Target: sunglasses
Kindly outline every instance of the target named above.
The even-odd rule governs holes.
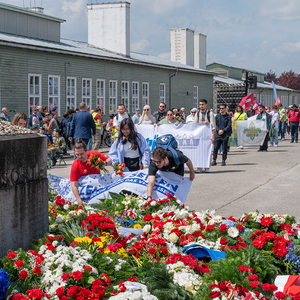
[[[161,164],[162,163],[162,159],[161,161],[155,161],[153,158],[153,162],[156,164]]]
[[[173,114],[167,114],[167,116],[173,116]]]
[[[192,114],[195,114],[197,112],[192,112]]]
[[[220,110],[224,110],[226,108],[220,108]]]
[[[144,109],[144,111],[149,111],[151,109]]]

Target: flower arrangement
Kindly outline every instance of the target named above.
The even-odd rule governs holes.
[[[124,173],[126,165],[124,164],[126,163],[120,164],[119,162],[115,162],[113,165],[113,168],[116,175],[121,175],[119,176],[124,177]]]
[[[104,173],[108,173],[108,170],[104,167],[105,165],[105,161],[104,161],[96,154],[91,154],[88,158],[87,163],[91,168],[95,168],[95,169],[103,171]]]

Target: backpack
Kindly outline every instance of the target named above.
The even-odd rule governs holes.
[[[207,117],[209,124],[210,122],[210,112],[211,111],[207,110]],[[200,111],[198,111],[197,114],[197,120],[199,120]]]
[[[177,142],[173,135],[171,134],[167,134],[165,135],[159,136],[156,140],[156,147],[160,147],[167,150],[171,151],[173,155],[174,160],[176,165],[179,165],[180,163],[176,149],[178,146]]]

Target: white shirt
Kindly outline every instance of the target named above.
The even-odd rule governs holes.
[[[139,153],[138,146],[136,150],[129,149],[131,148],[131,144],[128,140],[126,144],[124,144],[124,157],[129,158],[134,158],[139,157]]]
[[[113,121],[113,126],[120,126],[120,124],[122,120],[127,118],[129,117],[127,113],[124,114],[126,115],[121,116],[123,115],[118,114],[118,120],[116,115],[114,118]]]
[[[275,128],[278,129],[279,127],[279,113],[274,111],[272,111],[273,112],[270,112],[271,117],[272,115],[272,124],[275,124]]]
[[[189,115],[188,115],[186,119],[186,123],[194,123],[195,116],[196,114],[194,116],[191,114]]]

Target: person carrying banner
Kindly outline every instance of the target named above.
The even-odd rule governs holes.
[[[178,156],[179,162],[178,166],[175,162],[174,157],[171,151],[160,147],[156,147],[153,152],[152,155],[153,158],[150,163],[149,170],[147,193],[147,199],[152,198],[152,194],[155,182],[155,177],[158,170],[166,172],[173,172],[179,175],[184,176],[184,163],[188,166],[190,173],[190,180],[193,181],[195,177],[192,161],[179,150],[175,150]]]
[[[247,120],[248,118],[247,114],[244,111],[243,106],[239,105],[238,104],[235,110],[234,118],[236,121],[241,120]],[[239,149],[243,149],[243,146],[239,145],[238,147]]]
[[[259,152],[267,152],[268,146],[269,135],[269,131],[271,126],[271,119],[270,115],[266,112],[266,109],[264,105],[265,104],[259,103],[259,109],[260,113],[258,114],[256,119],[266,121],[266,135],[264,140],[263,145],[261,145],[258,151]]]
[[[213,166],[217,165],[216,161],[218,153],[218,151],[222,145],[223,150],[222,157],[222,161],[221,166],[225,166],[226,164],[228,139],[232,132],[231,119],[230,115],[226,113],[226,105],[224,104],[220,104],[220,113],[216,115],[215,121],[216,123],[216,129],[214,143],[213,160],[211,164]]]
[[[122,120],[120,124],[120,132],[118,137],[115,141],[111,147],[109,152],[109,156],[113,163],[118,162],[121,164],[126,163],[125,172],[132,172],[140,170],[142,165],[144,169],[149,167],[150,161],[150,149],[148,144],[144,137],[140,133],[136,133],[133,121],[129,118],[127,118]]]
[[[194,121],[194,123],[200,123],[208,125],[211,124],[212,134],[211,143],[215,142],[214,141],[215,124],[215,120],[214,113],[208,110],[207,107],[207,100],[205,99],[201,99],[199,102],[199,110],[196,115]],[[201,168],[197,168],[196,173],[201,173],[202,171],[202,169]],[[209,172],[209,168],[205,168],[204,170],[207,174]]]
[[[111,165],[111,159],[108,157],[97,151],[92,150],[87,152],[87,147],[86,143],[84,143],[82,139],[78,137],[76,142],[74,146],[74,152],[77,158],[74,161],[72,165],[70,174],[71,188],[74,195],[76,199],[79,204],[86,203],[81,200],[78,189],[78,181],[80,177],[92,174],[100,174],[100,170],[94,168],[87,164],[88,157],[95,154],[105,162],[105,166]]]

